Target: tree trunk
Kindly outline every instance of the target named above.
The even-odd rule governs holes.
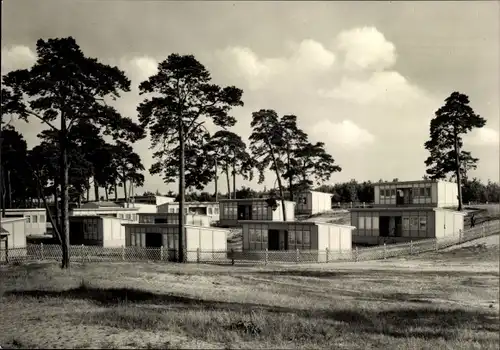
[[[276,174],[280,193],[281,199],[283,217],[283,221],[287,221],[286,214],[285,202],[284,197],[283,188],[277,165],[277,162],[272,145],[269,140],[268,138],[266,139],[268,147],[269,148]]]
[[[2,204],[2,215],[5,216],[6,208],[6,191],[7,193],[6,186],[6,179],[5,181],[6,176],[6,172],[4,167],[3,166],[1,171],[2,173],[0,186],[2,187],[2,194],[1,198]]]
[[[108,189],[109,188],[105,187],[105,195],[106,201],[109,201],[109,196]]]
[[[227,166],[225,170],[226,175],[227,185],[227,191],[228,191],[227,193],[228,199],[231,199],[231,195],[230,180],[229,170]]]
[[[123,183],[122,181],[124,191],[124,195],[125,207],[129,208],[128,201],[128,195],[126,185],[126,180],[127,179],[123,178]]]
[[[460,159],[460,149],[457,135],[455,135],[455,156],[456,176],[457,180],[458,198],[458,211],[462,211],[463,207],[462,200],[462,179]]]
[[[116,181],[114,184],[114,195],[115,201],[118,201],[118,196],[117,189],[118,187]]]
[[[61,220],[62,250],[62,263],[61,267],[65,269],[69,268],[70,264],[69,247],[70,242],[69,241],[69,205],[68,201],[69,197],[68,186],[69,179],[68,172],[68,166],[66,138],[67,138],[66,121],[64,114],[61,116],[60,145],[60,160],[61,194]]]
[[[61,231],[61,218],[59,208],[59,199],[58,192],[59,182],[56,177],[54,184],[54,207],[55,213],[54,211],[55,217],[55,222],[60,233]]]
[[[215,190],[215,201],[218,202],[218,169],[217,158],[215,157]]]
[[[12,193],[11,180],[11,176],[10,170],[7,170],[7,202],[8,208],[12,208]]]
[[[287,168],[289,184],[289,191],[290,201],[292,201],[294,200],[293,193],[293,176],[291,176],[291,170],[290,172],[291,167],[291,163],[289,146],[288,144],[287,151]]]
[[[234,163],[233,166],[232,174],[233,182],[233,199],[236,199],[236,171]]]
[[[94,176],[94,189],[95,201],[99,201],[100,200],[99,195],[99,186]]]
[[[184,126],[183,121],[181,116],[179,116],[178,126],[179,140],[179,209],[178,248],[178,256],[181,263],[185,262],[184,250],[185,222],[184,208],[185,198],[185,161],[184,157],[185,153]]]

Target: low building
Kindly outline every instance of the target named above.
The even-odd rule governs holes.
[[[8,257],[17,257],[26,256],[27,252],[26,249],[27,245],[26,232],[26,224],[27,218],[23,216],[17,217],[2,217],[0,229],[0,261],[6,261]]]
[[[124,208],[114,203],[110,202],[90,202],[85,204],[79,208],[75,208],[70,211],[70,216],[106,216],[118,218],[127,220],[133,222],[138,222],[138,208]]]
[[[241,221],[283,221],[282,200],[276,200],[277,207],[273,209],[268,204],[266,198],[252,198],[250,199],[225,199],[219,201],[220,212],[219,225],[223,227],[229,227],[240,226]],[[286,221],[295,221],[295,203],[291,201],[284,201],[285,205]]]
[[[351,224],[357,228],[353,235],[353,243],[366,244],[372,244],[393,243],[432,238],[439,238],[451,235],[458,235],[464,228],[464,221],[465,213],[454,210],[458,204],[456,183],[441,181],[424,180],[417,181],[382,183],[374,184],[374,203],[372,208],[351,208]]]
[[[14,209],[5,209],[5,218],[14,217],[22,217],[26,218],[25,223],[25,232],[27,236],[34,235],[44,235],[47,233],[46,212],[45,208],[18,208]]]
[[[305,214],[310,215],[324,212],[332,210],[332,198],[333,194],[329,193],[320,192],[314,191],[305,191],[297,194],[295,199],[296,205],[295,209],[297,214]]]
[[[179,213],[138,213],[139,223],[158,223],[179,224]],[[195,226],[210,227],[211,218],[206,215],[188,214],[184,216],[185,218],[185,224]]]
[[[175,224],[161,223],[151,224],[153,223],[124,223],[126,242],[126,246],[146,248],[164,248],[169,260],[175,260],[178,250],[179,227]],[[227,240],[228,230],[214,227],[203,227],[187,225],[185,227],[186,253],[187,251],[186,260],[192,262],[197,261],[199,252],[202,254],[218,252],[226,253],[227,249]]]
[[[210,219],[212,223],[219,220],[219,202],[184,202],[184,209],[186,214],[190,214],[207,215]],[[162,204],[157,207],[157,213],[179,213],[179,202],[171,202]]]
[[[137,213],[157,213],[157,205],[153,204],[135,203],[130,203],[127,207],[125,203],[121,205],[125,208],[133,208],[137,209]]]
[[[88,216],[79,215],[81,216],[70,216],[70,245],[76,245],[97,246],[109,248],[124,247],[125,245],[125,229],[122,224],[130,222],[127,220],[109,216],[86,215]]]
[[[156,206],[167,203],[173,202],[175,201],[175,197],[171,197],[159,195],[148,195],[144,196],[132,196],[132,197],[127,200],[129,200],[129,204],[136,203],[144,204],[148,204]],[[118,198],[117,202],[122,204],[125,203],[125,198],[121,197],[123,198]]]
[[[345,225],[305,221],[297,222],[261,221],[242,221],[243,252],[243,256],[253,258],[260,259],[264,258],[263,252],[267,250],[267,254],[279,254],[284,251],[297,251],[302,255],[306,254],[307,258],[301,258],[301,260],[318,261],[326,261],[326,251],[334,253],[346,253],[351,251],[352,247],[352,230],[356,227]],[[291,256],[293,261],[296,259],[291,255],[282,255],[277,258],[285,260],[287,256]],[[253,256],[250,252],[254,252]]]

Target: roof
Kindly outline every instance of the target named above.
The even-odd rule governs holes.
[[[0,226],[0,234],[8,234],[6,235],[11,234],[2,226]]]
[[[216,202],[197,202],[193,201],[191,202],[184,202],[184,205],[217,205],[220,203]],[[167,202],[169,203],[164,203],[157,206],[179,205],[179,202]]]
[[[374,186],[379,186],[384,185],[382,186],[393,185],[403,185],[418,184],[422,184],[429,183],[429,184],[441,182],[439,183],[445,183],[456,184],[455,182],[440,180],[413,180],[411,181],[405,181],[387,182],[373,183]]]
[[[123,226],[128,227],[179,227],[179,223],[122,223]],[[206,230],[221,231],[227,232],[231,230],[229,229],[211,226],[200,226],[184,224],[185,227],[189,227]]]
[[[41,211],[45,212],[47,210],[44,208],[11,208],[9,209],[5,209],[6,213],[15,213],[17,212],[21,213],[28,212]]]
[[[12,222],[21,221],[26,221],[27,219],[27,217],[21,216],[18,216],[14,217],[2,217],[1,219],[2,223]]]
[[[283,221],[261,220],[239,220],[238,222],[241,224],[275,224],[296,225],[324,225],[342,227],[355,228],[354,226],[338,224],[325,222],[313,221]]]
[[[105,211],[110,212],[131,211],[135,212],[139,210],[139,208],[124,208],[119,206],[117,207],[106,207],[86,208],[73,208],[72,210],[73,212],[78,211],[83,212],[87,211],[90,212],[94,212]]]
[[[88,202],[82,205],[82,207],[77,209],[96,208],[120,208],[120,205],[117,204],[113,202],[107,201],[100,201],[98,202]]]
[[[301,191],[297,193],[298,195],[308,193],[316,193],[321,194],[328,195],[332,197],[333,197],[333,194],[331,193],[318,191],[308,190],[306,191]]]
[[[247,198],[243,199],[221,199],[218,201],[223,202],[250,202],[265,201],[269,199],[270,198]],[[294,201],[284,200],[285,202],[290,203],[295,203]],[[278,203],[282,202],[281,201],[281,199],[275,198]]]

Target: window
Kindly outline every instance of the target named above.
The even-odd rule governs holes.
[[[215,215],[219,214],[219,208],[214,208],[214,213]]]
[[[427,222],[427,217],[421,217],[423,216],[419,217],[419,229],[422,230],[426,230]]]
[[[46,221],[45,215],[40,215],[40,222],[42,223]]]
[[[403,229],[405,230],[409,230],[409,218],[405,217],[404,219],[403,217]]]
[[[290,230],[288,233],[289,243],[291,245],[295,245],[295,232],[294,230]]]
[[[26,223],[31,223],[31,216],[26,216],[26,220],[27,218]]]
[[[380,189],[380,198],[385,198],[385,189]]]
[[[431,188],[429,187],[427,187],[423,190],[425,190],[424,193],[425,196],[427,197],[431,197]]]
[[[390,195],[391,197],[395,197],[396,195],[396,189],[391,189],[390,191]]]
[[[268,231],[267,229],[263,229],[261,233],[262,235],[262,241],[263,243],[267,243],[268,241]]]
[[[32,223],[37,223],[38,221],[38,216],[37,215],[33,215],[32,218]]]
[[[411,217],[410,220],[410,228],[413,230],[417,230],[418,228],[418,217]]]
[[[208,211],[208,215],[212,215],[212,208],[208,208],[207,211]]]
[[[365,224],[365,229],[371,229],[372,227],[372,217],[366,217]]]
[[[379,229],[379,217],[373,217],[372,220],[372,228],[375,229]]]
[[[310,232],[308,229],[307,231],[303,231],[303,242],[304,246],[309,247],[310,245]]]
[[[174,208],[169,208],[168,211],[170,213],[174,213]]]
[[[303,241],[302,237],[303,235],[303,234],[302,230],[298,230],[295,232],[296,240],[296,245],[302,245]]]
[[[365,227],[365,217],[361,216],[362,217],[358,217],[358,229],[364,229]]]
[[[130,220],[131,219],[131,215],[129,214],[127,214],[125,215],[127,220]]]

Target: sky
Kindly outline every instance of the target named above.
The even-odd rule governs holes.
[[[273,109],[280,115],[293,114],[297,116],[299,126],[308,133],[311,140],[324,142],[327,150],[342,168],[341,173],[334,173],[328,183],[385,179],[418,180],[425,174],[424,161],[428,154],[423,145],[429,136],[429,123],[435,112],[453,91],[459,91],[469,96],[472,108],[487,121],[487,125],[464,138],[465,148],[480,159],[477,170],[469,174],[485,181],[499,181],[500,19],[500,7],[498,1],[326,2],[252,2],[206,2],[54,0],[7,0],[2,2],[2,74],[10,70],[30,67],[36,58],[36,39],[73,36],[85,54],[123,69],[132,81],[132,91],[123,95],[115,105],[122,114],[137,120],[136,106],[141,100],[137,88],[140,82],[155,73],[157,65],[171,53],[192,54],[210,70],[214,82],[223,85],[234,85],[242,89],[244,105],[230,112],[239,122],[231,129],[248,141],[252,112],[262,109]],[[33,148],[39,141],[36,136],[44,127],[34,119],[29,124],[19,121],[12,122]],[[164,184],[160,176],[152,176],[146,171],[144,188],[135,192],[176,190],[176,184]],[[146,170],[153,162],[148,138],[134,144],[135,151],[142,156]],[[237,187],[244,185],[259,189],[275,187],[275,176],[269,172],[263,185],[238,179]],[[219,191],[225,192],[225,178],[219,178]],[[212,182],[206,189],[213,192],[215,186]]]

